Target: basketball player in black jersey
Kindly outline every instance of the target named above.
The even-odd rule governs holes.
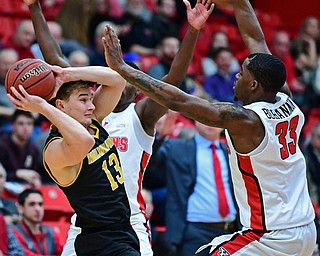
[[[118,102],[125,85],[125,80],[115,72],[108,68],[92,67],[68,68],[52,67],[56,75],[57,87],[57,92],[54,99],[55,108],[40,97],[30,95],[20,86],[20,93],[12,87],[12,91],[16,98],[8,95],[13,104],[18,108],[27,111],[41,113],[53,123],[43,153],[44,164],[51,177],[65,193],[71,205],[77,214],[77,226],[81,227],[82,231],[77,237],[75,243],[75,250],[77,255],[99,255],[103,256],[140,255],[138,239],[130,224],[130,209],[124,186],[124,181],[119,156],[110,136],[100,124],[103,118],[110,113]],[[93,95],[92,87],[95,83],[102,84]]]

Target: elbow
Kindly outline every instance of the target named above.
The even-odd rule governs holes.
[[[90,135],[91,136],[85,136],[87,137],[83,140],[82,145],[86,145],[86,146],[88,149],[88,151],[94,146],[95,142],[94,138]]]
[[[76,136],[79,138],[74,146],[79,149],[81,148],[81,151],[85,153],[86,154],[91,150],[95,143],[95,141],[93,137],[88,133],[86,134],[82,134],[82,136]]]

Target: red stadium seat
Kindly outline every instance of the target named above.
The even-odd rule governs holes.
[[[14,14],[16,17],[18,16],[22,18],[29,19],[30,19],[30,12],[28,7],[23,1],[19,0],[10,0],[11,4],[11,5],[14,9]]]
[[[12,4],[12,0],[2,0],[1,3],[0,14],[3,15],[1,14],[8,15],[12,15],[14,13],[14,9]]]
[[[2,16],[0,13],[0,28],[1,26],[0,33],[0,41],[4,42],[5,43],[12,37],[15,31],[15,26],[12,22],[12,18],[11,18],[7,16]]]
[[[37,188],[43,193],[44,203],[45,214],[44,215],[44,221],[58,221],[62,219],[70,219],[74,212],[62,190],[56,185],[43,185]]]
[[[67,220],[63,220],[59,221],[43,221],[43,225],[51,226],[52,227],[58,232],[63,243],[65,243],[67,238],[68,232],[70,225],[70,220],[66,221]]]

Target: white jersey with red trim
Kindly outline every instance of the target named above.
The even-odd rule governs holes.
[[[152,145],[154,140],[154,136],[150,136],[144,131],[139,118],[135,110],[135,104],[131,103],[124,111],[117,113],[111,112],[101,123],[113,139],[114,144],[118,150],[122,167],[125,182],[125,186],[131,209],[131,222],[133,225],[135,221],[146,223],[146,218],[144,213],[145,209],[145,204],[141,192],[143,175],[150,158],[152,151]]]
[[[263,140],[258,147],[248,154],[239,154],[234,147],[227,131],[226,136],[230,153],[230,163],[236,198],[240,211],[240,221],[244,227],[259,230],[275,230],[284,229],[301,226],[311,223],[314,219],[314,210],[308,193],[306,175],[306,165],[304,157],[298,145],[299,138],[304,122],[304,115],[295,103],[286,95],[282,93],[278,93],[276,97],[277,101],[273,104],[265,102],[256,102],[244,107],[250,109],[257,113],[261,120],[265,128],[265,135]]]

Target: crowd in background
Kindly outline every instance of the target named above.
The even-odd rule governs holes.
[[[101,39],[106,22],[113,25],[120,39],[125,60],[135,62],[141,70],[158,79],[167,74],[188,26],[182,1],[168,0],[42,0],[41,3],[50,31],[60,46],[64,56],[72,66],[84,66],[93,65],[106,66]],[[0,180],[6,178],[6,182],[2,189],[0,181],[0,193],[4,190],[15,195],[19,194],[27,187],[35,188],[52,182],[44,170],[41,153],[50,125],[44,117],[14,109],[5,92],[4,82],[6,73],[13,63],[24,58],[43,58],[40,48],[37,42],[28,9],[21,1],[5,0],[0,12],[0,24],[7,25],[8,29],[1,27],[0,40]],[[296,29],[296,34],[289,33],[282,26],[281,20],[278,16],[265,34],[271,52],[285,63],[287,71],[287,82],[293,94],[293,99],[302,109],[306,118],[303,135],[300,142],[307,160],[309,188],[316,212],[320,217],[320,130],[320,25],[318,17],[306,17],[301,27]],[[181,87],[185,92],[213,100],[235,102],[233,95],[233,85],[242,62],[248,53],[242,42],[232,11],[226,8],[215,8],[214,18],[209,19],[199,36],[194,56],[187,75]],[[161,146],[165,141],[180,138],[192,138],[198,133],[199,127],[191,120],[177,113],[170,111],[158,122],[156,129],[156,137],[153,148],[154,152],[145,174],[144,184],[147,209],[151,219],[150,223],[153,233],[153,247],[156,255],[173,255],[172,249],[166,240],[166,198],[168,177],[161,158],[166,157]],[[12,203],[5,203],[6,198],[0,198],[0,211],[10,232],[10,226],[21,223],[22,206],[19,212]],[[28,191],[40,200],[39,205],[43,206],[41,194],[36,191]],[[223,130],[220,135],[220,140],[224,141]]]

